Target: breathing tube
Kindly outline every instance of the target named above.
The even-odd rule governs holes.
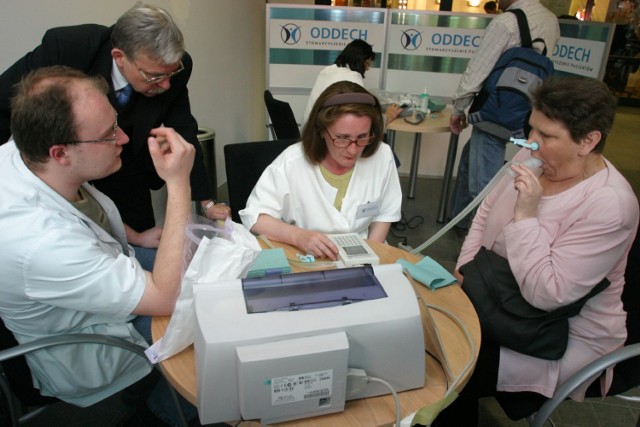
[[[510,176],[515,177],[515,172],[510,169],[511,165],[523,165],[531,169],[537,169],[544,163],[539,159],[531,157],[522,162],[518,162],[510,161],[505,164],[479,194],[457,215],[435,234],[421,245],[411,250],[410,253],[418,254],[433,243],[448,231],[473,210],[484,198],[488,194],[498,181],[502,178],[505,173],[509,173]],[[509,141],[516,145],[528,148],[533,151],[537,151],[539,146],[536,141],[529,143],[524,139],[517,139],[512,137]]]

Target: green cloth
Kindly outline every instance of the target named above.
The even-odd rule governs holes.
[[[453,390],[444,396],[444,399],[434,403],[426,406],[417,411],[413,418],[411,422],[411,426],[420,425],[429,426],[435,419],[440,412],[447,407],[458,397],[458,393]]]
[[[414,279],[421,283],[433,291],[442,287],[455,283],[456,281],[455,277],[451,274],[443,267],[431,258],[427,256],[415,264],[413,264],[406,260],[402,259],[397,260],[396,262],[402,265],[404,270]]]
[[[268,249],[260,251],[256,259],[251,266],[250,270],[247,275],[248,278],[259,277],[267,275],[276,275],[287,274],[291,272],[291,268],[284,252],[283,248],[276,248],[272,249]]]

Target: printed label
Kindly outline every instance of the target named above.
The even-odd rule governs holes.
[[[327,397],[331,395],[333,376],[333,369],[276,378],[271,380],[272,390],[272,405],[277,405],[295,402],[322,397]]]

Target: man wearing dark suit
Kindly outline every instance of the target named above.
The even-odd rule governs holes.
[[[227,206],[215,203],[212,197],[213,192],[206,175],[202,150],[197,139],[197,122],[191,113],[187,87],[193,64],[190,55],[185,51],[182,33],[166,10],[150,5],[136,5],[119,18],[113,27],[90,24],[50,29],[45,33],[41,44],[0,75],[0,144],[6,142],[10,135],[11,98],[13,87],[29,71],[51,65],[67,65],[90,74],[103,76],[110,86],[108,97],[118,114],[118,125],[131,138],[121,154],[123,165],[119,171],[105,178],[93,181],[94,185],[114,201],[126,226],[128,243],[145,248],[157,248],[162,229],[155,227],[150,191],[160,189],[165,184],[155,171],[146,143],[151,129],[161,126],[174,128],[182,137],[196,147],[196,157],[191,176],[192,199],[200,202],[204,214],[211,219],[224,219],[231,213]],[[118,100],[123,94],[126,99],[122,103]]]

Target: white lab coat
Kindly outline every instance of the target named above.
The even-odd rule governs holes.
[[[398,174],[391,150],[387,144],[381,143],[379,148],[372,157],[358,159],[340,210],[335,209],[334,202],[337,192],[322,176],[319,165],[311,165],[304,156],[301,142],[286,149],[263,173],[248,199],[246,208],[239,212],[243,224],[250,229],[256,222],[260,214],[266,214],[304,229],[318,231],[324,233],[342,233],[355,232],[367,239],[369,226],[374,222],[397,222],[401,217],[401,205],[402,197]],[[378,209],[371,209],[368,214],[357,213],[371,203],[379,203]]]
[[[348,66],[342,68],[334,64],[324,68],[318,75],[310,93],[310,95],[304,112],[302,124],[306,123],[312,109],[317,99],[326,88],[327,88],[332,84],[341,81],[349,81],[364,87],[364,80],[362,76],[359,72],[351,70]]]
[[[83,187],[98,201],[108,215],[110,226],[115,238],[92,221],[25,167],[13,140],[0,147],[0,246],[2,252],[0,266],[0,313],[7,327],[14,332],[18,342],[25,343],[41,337],[70,333],[95,333],[120,337],[141,345],[147,344],[129,322],[133,318],[130,314],[140,301],[145,289],[146,277],[142,267],[129,253],[123,224],[113,201],[86,183]],[[150,370],[147,363],[135,354],[117,347],[83,344],[54,347],[33,353],[27,357],[36,385],[44,395],[51,395],[79,406],[90,405],[107,397],[145,376]]]

